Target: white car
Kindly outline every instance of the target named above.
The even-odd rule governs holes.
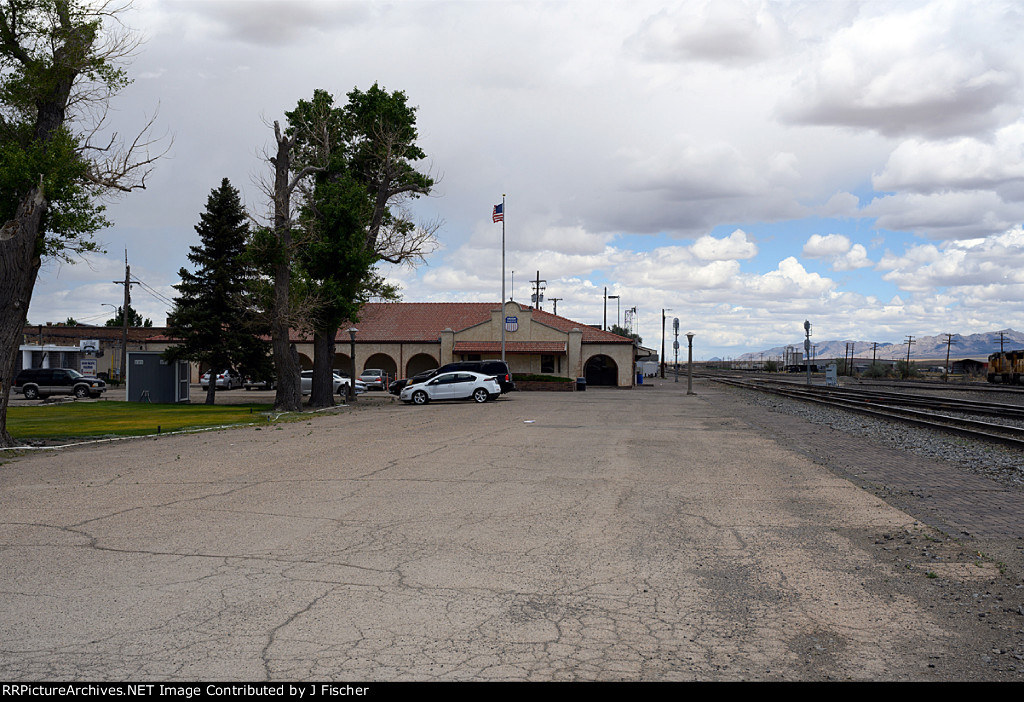
[[[501,388],[496,377],[469,371],[457,371],[440,374],[420,383],[409,385],[402,389],[400,399],[405,402],[421,405],[438,400],[472,399],[479,404],[501,396]]]
[[[238,372],[232,369],[228,369],[216,373],[216,388],[229,390],[237,387],[241,387],[243,383],[242,379]],[[209,385],[211,372],[207,371],[200,379],[200,383],[203,390],[207,390]]]
[[[332,386],[334,394],[346,395],[349,382],[348,378],[334,373]],[[302,395],[308,395],[311,393],[313,370],[309,370],[301,372],[301,391]],[[358,395],[366,392],[366,384],[357,380],[355,386],[355,393]]]

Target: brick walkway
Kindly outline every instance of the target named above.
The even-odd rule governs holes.
[[[808,457],[874,493],[920,520],[954,537],[1003,538],[1024,538],[1024,495],[983,476],[967,472],[951,463],[919,456],[892,448],[781,412],[767,411],[762,407],[745,404],[740,396],[708,383],[701,383],[699,391],[704,398],[717,405],[726,406],[739,418],[775,438],[779,443]]]

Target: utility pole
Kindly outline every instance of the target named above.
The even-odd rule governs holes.
[[[945,334],[947,338],[947,352],[945,368],[944,381],[948,383],[948,377],[950,373],[949,359],[950,357],[950,349],[953,335],[949,333]]]
[[[130,279],[130,268],[128,261],[127,250],[125,250],[125,277],[124,281],[111,281],[115,284],[124,284],[124,298],[122,310],[123,323],[122,326],[122,343],[119,379],[123,382],[125,379],[127,370],[126,363],[128,337],[129,315],[129,310],[131,298],[130,293],[131,280]]]
[[[907,348],[906,371],[906,377],[910,379],[910,360],[911,344],[916,343],[911,335],[908,335],[906,340]]]
[[[548,298],[553,304],[553,314],[557,316],[557,302],[564,299],[565,298],[556,298],[552,297],[554,298]]]
[[[810,340],[811,328],[811,323],[806,319],[804,323],[805,335],[804,345],[805,353],[806,375],[806,385],[811,385],[810,359],[808,357],[810,353],[811,344]]]
[[[540,303],[542,299],[541,288],[541,283],[546,283],[547,281],[539,278],[539,269],[537,272],[537,278],[533,281],[535,290],[534,291],[533,300],[535,304],[535,309],[540,309]]]

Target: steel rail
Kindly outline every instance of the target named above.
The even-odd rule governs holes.
[[[1024,406],[979,401],[894,393],[877,390],[829,387],[821,386],[807,386],[789,382],[764,379],[749,382],[758,382],[810,392],[822,393],[837,396],[843,396],[866,401],[881,401],[890,405],[911,406],[957,411],[971,414],[1018,419],[1024,419]]]
[[[998,443],[1017,448],[1024,449],[1024,429],[974,420],[963,419],[939,414],[870,403],[821,397],[809,392],[790,389],[773,388],[749,382],[723,378],[715,381],[732,386],[780,395],[803,401],[811,402],[885,420],[895,420],[921,427],[955,434],[979,440]]]

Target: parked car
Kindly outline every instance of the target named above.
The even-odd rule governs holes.
[[[229,390],[237,387],[241,387],[243,383],[242,379],[239,373],[233,369],[227,369],[216,373],[216,388]],[[209,386],[211,371],[207,371],[200,379],[200,383],[203,390],[207,390]]]
[[[365,383],[369,389],[376,389],[385,390],[387,386],[387,375],[383,370],[377,369],[365,369],[359,376],[359,380]]]
[[[23,369],[16,378],[13,388],[15,392],[19,392],[27,399],[40,399],[52,395],[73,395],[78,398],[92,397],[97,399],[106,389],[106,382],[96,377],[83,375],[76,370],[59,368]]]
[[[410,378],[405,378],[396,380],[389,384],[388,390],[392,395],[400,396],[402,390],[408,385],[420,383],[433,377],[439,372],[438,369],[434,369],[422,372]]]
[[[400,399],[406,402],[421,405],[438,400],[472,399],[479,404],[501,396],[501,388],[496,377],[470,371],[460,371],[449,373],[441,373],[430,379],[420,383],[407,385],[401,392]]]
[[[471,371],[496,377],[503,393],[507,393],[517,389],[506,361],[496,360],[469,361],[453,362],[440,367],[437,372],[447,372],[463,370]]]
[[[333,375],[333,382],[332,393],[346,396],[349,383],[349,378],[340,376],[336,371]],[[313,370],[301,371],[301,392],[303,396],[311,394]],[[355,393],[358,395],[366,392],[367,386],[360,381],[356,381],[355,388]]]
[[[253,390],[272,390],[276,388],[276,381],[273,379],[263,379],[255,378],[252,376],[246,376],[243,385],[244,389],[248,391]]]

